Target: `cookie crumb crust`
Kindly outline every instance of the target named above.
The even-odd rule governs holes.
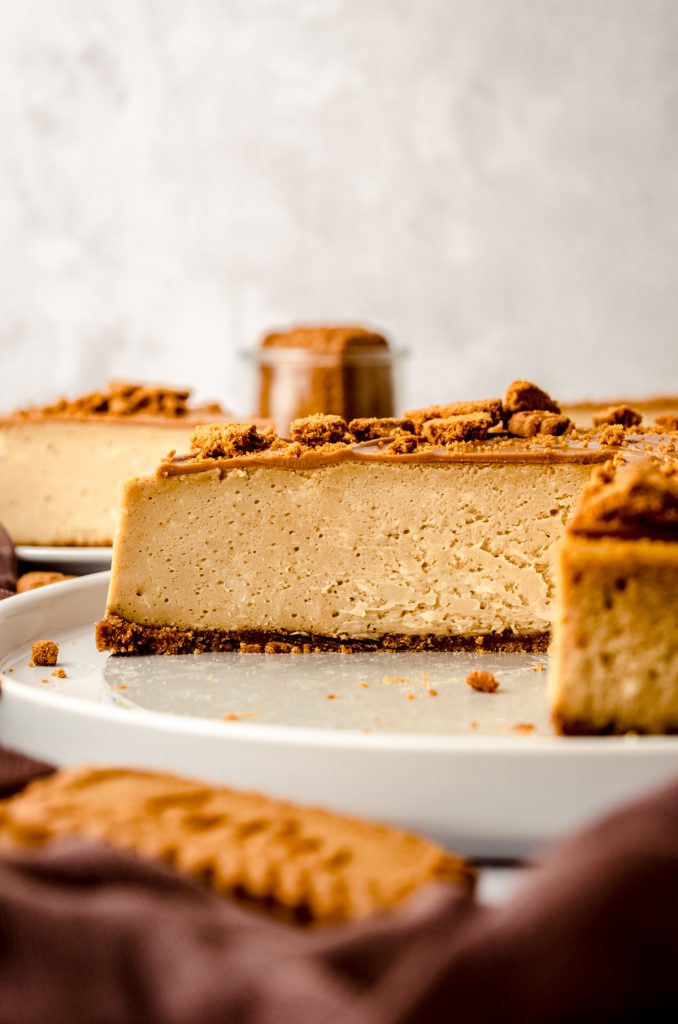
[[[343,635],[334,637],[315,634],[255,630],[233,631],[184,629],[171,626],[149,626],[128,621],[111,613],[98,623],[96,629],[97,648],[123,655],[153,654],[170,655],[191,653],[197,649],[206,652],[225,652],[281,654],[301,653],[393,651],[478,651],[478,636],[426,634],[387,634],[371,639],[355,638]],[[518,634],[507,631],[500,634],[486,634],[480,637],[483,650],[507,652],[546,652],[550,635],[545,632]]]

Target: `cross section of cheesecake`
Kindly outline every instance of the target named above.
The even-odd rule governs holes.
[[[218,405],[190,408],[187,390],[113,382],[106,390],[69,401],[63,399],[51,406],[21,410],[0,420],[0,518],[16,545],[111,545],[116,526],[121,482],[128,477],[151,471],[169,450],[187,450],[195,425],[226,416]]]
[[[122,653],[179,653],[197,650],[283,651],[352,650],[452,650],[456,649],[543,650],[547,642],[553,587],[551,553],[594,465],[606,461],[618,450],[557,434],[568,425],[546,400],[522,390],[527,409],[516,398],[436,407],[399,420],[345,421],[335,416],[314,416],[295,424],[290,442],[260,433],[250,425],[196,429],[193,454],[163,463],[156,475],[133,479],[125,485],[106,616],[98,626],[98,647]],[[507,422],[528,437],[512,437],[501,423]],[[553,433],[538,433],[535,422]]]
[[[663,465],[648,460],[616,472],[607,467],[596,472],[569,526],[559,551],[557,565],[557,597],[554,620],[550,699],[555,727],[562,733],[574,734],[678,732],[678,463],[667,460]]]

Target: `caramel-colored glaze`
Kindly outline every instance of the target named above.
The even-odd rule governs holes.
[[[649,454],[643,445],[650,443],[655,450],[662,437],[655,435],[637,437],[638,443],[631,443],[622,448],[602,445],[593,439],[587,444],[567,439],[552,445],[512,438],[493,439],[483,442],[467,442],[450,449],[422,445],[413,453],[395,454],[373,441],[354,444],[339,444],[307,449],[299,455],[287,455],[284,449],[274,449],[227,458],[200,458],[197,453],[175,457],[170,461],[163,462],[158,469],[158,476],[172,476],[206,472],[210,470],[255,467],[272,467],[293,470],[306,470],[349,462],[388,464],[512,463],[531,464],[573,463],[594,465],[604,463],[622,452],[624,459],[643,458]]]

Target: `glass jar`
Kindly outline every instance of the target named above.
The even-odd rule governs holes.
[[[386,347],[366,347],[337,352],[319,352],[301,348],[264,348],[244,351],[240,354],[257,368],[257,416],[272,420],[280,436],[289,436],[290,421],[316,413],[330,413],[342,416],[347,422],[357,417],[389,417],[395,415],[395,369],[406,355],[402,350],[394,352]]]

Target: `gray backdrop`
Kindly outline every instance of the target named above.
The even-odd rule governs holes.
[[[4,406],[96,385],[108,377],[136,375],[185,382],[242,410],[247,403],[235,353],[270,326],[297,320],[356,319],[381,326],[412,351],[404,403],[499,392],[516,374],[535,377],[561,396],[678,390],[678,2],[667,0],[77,0],[5,0],[0,6],[0,342]]]

